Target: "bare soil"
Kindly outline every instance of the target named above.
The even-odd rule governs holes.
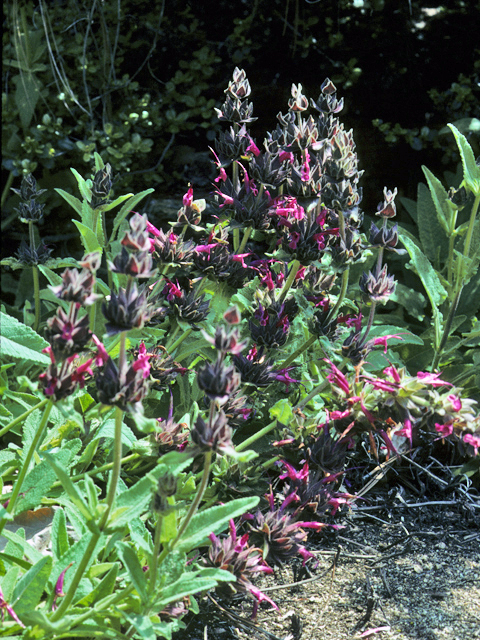
[[[346,527],[334,533],[310,535],[308,547],[317,557],[308,562],[306,570],[297,561],[255,582],[279,607],[278,612],[262,603],[256,620],[251,619],[252,601],[245,597],[223,603],[213,592],[200,600],[200,614],[186,619],[187,629],[176,634],[175,640],[327,640],[343,640],[368,637],[384,640],[480,640],[480,500],[476,489],[460,487],[449,493],[426,491],[420,498],[401,486],[384,485],[369,492],[368,502],[357,503],[334,521]]]

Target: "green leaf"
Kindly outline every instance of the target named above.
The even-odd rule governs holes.
[[[411,217],[416,224],[418,224],[418,219],[417,204],[414,200],[404,197],[400,197],[400,201]]]
[[[37,563],[43,556],[38,550],[33,547],[20,535],[9,530],[9,526],[7,523],[2,532],[2,536],[4,537],[12,543],[11,548],[7,544],[6,552],[15,555],[19,547],[21,549],[20,556],[25,556],[33,563]],[[25,535],[24,529],[20,529],[19,531]]]
[[[53,559],[49,556],[43,556],[28,572],[24,574],[15,587],[12,598],[11,604],[20,618],[22,613],[31,611],[35,609],[41,598],[52,569]]]
[[[480,167],[476,165],[475,158],[472,148],[463,134],[452,124],[446,125],[450,128],[455,138],[461,157],[463,169],[463,175],[465,186],[477,196],[480,195]]]
[[[200,575],[192,573],[185,573],[176,581],[160,590],[155,603],[156,609],[162,609],[168,604],[187,596],[211,589],[217,586],[219,579],[221,570],[217,570],[215,578],[211,577],[204,577]],[[225,577],[225,581],[232,581],[232,575]],[[225,570],[225,574],[230,573]]]
[[[67,533],[65,512],[62,508],[58,508],[55,513],[52,523],[51,538],[53,556],[56,562],[69,550],[68,534]]]
[[[431,262],[441,264],[445,259],[448,254],[448,241],[445,232],[438,222],[436,209],[428,188],[423,184],[419,182],[417,193],[418,229],[420,239],[424,253]]]
[[[219,533],[229,521],[231,519],[241,515],[258,505],[259,497],[246,498],[236,499],[225,504],[212,507],[198,513],[192,518],[185,531],[175,548],[178,551],[188,552],[194,548],[205,544],[210,533]]]
[[[89,202],[92,200],[92,193],[87,184],[86,180],[72,167],[71,170],[77,180],[80,192],[83,198]]]
[[[81,216],[81,222],[90,229],[94,228],[93,227],[93,210],[87,201],[83,199],[82,203]]]
[[[84,246],[87,252],[102,252],[102,248],[100,245],[96,235],[94,232],[83,224],[75,220],[73,220],[74,223],[79,231],[80,231],[82,243]]]
[[[126,543],[119,541],[115,545],[119,554],[120,558],[125,566],[131,579],[133,585],[144,603],[146,602],[147,598],[145,574],[141,566],[137,556],[133,549]]]
[[[69,475],[62,466],[60,466],[54,456],[50,453],[44,452],[43,455],[52,467],[61,483],[63,488],[66,492],[71,500],[87,521],[87,522],[92,519],[92,515],[90,512],[87,504],[71,480]]]
[[[150,618],[142,614],[129,613],[125,611],[121,611],[121,614],[125,619],[136,631],[135,637],[144,640],[157,640],[157,634]]]
[[[292,406],[288,398],[280,398],[269,410],[270,416],[277,419],[283,426],[288,426],[293,417]]]
[[[73,579],[75,572],[75,568],[82,560],[90,544],[94,533],[87,532],[77,540],[61,558],[54,564],[51,576],[48,582],[48,587],[52,590],[62,571],[66,570],[69,564],[73,563],[73,566],[65,572],[64,587],[64,591],[67,591]],[[105,545],[105,536],[101,535],[98,540],[88,561],[85,571],[86,573],[96,560],[98,553],[104,549]]]
[[[452,228],[452,222],[453,210],[449,205],[448,195],[440,180],[425,166],[421,166],[425,175],[437,215],[437,219],[445,233],[449,236],[453,230]]]
[[[61,197],[63,197],[66,202],[82,217],[82,203],[79,199],[65,191],[56,187],[55,190]]]
[[[402,284],[397,282],[395,292],[391,295],[390,299],[395,302],[403,306],[409,314],[418,320],[422,321],[425,316],[424,312],[425,302],[426,304],[425,296],[421,293]]]
[[[115,587],[117,577],[119,568],[119,564],[115,563],[102,580],[93,590],[73,604],[77,606],[82,606],[89,607],[99,600],[112,594]]]
[[[123,221],[126,217],[142,199],[155,190],[152,187],[133,196],[124,204],[116,216],[114,222],[112,233],[109,240],[109,245],[115,240],[117,231]]]
[[[118,197],[113,201],[106,205],[101,208],[105,212],[109,211],[134,195],[133,193],[129,193]]]
[[[0,351],[2,356],[7,356],[22,360],[26,360],[44,365],[50,364],[50,358],[45,354],[41,353],[41,350],[49,346],[49,343],[45,340],[31,328],[12,317],[0,311],[1,334],[1,346]]]
[[[107,419],[95,434],[95,439],[103,438],[114,439],[115,437],[115,419]],[[121,439],[122,443],[126,446],[128,450],[132,449],[133,445],[138,441],[132,430],[126,425],[122,422],[122,428]]]
[[[40,96],[40,81],[31,73],[23,73],[14,77],[13,80],[16,85],[16,89],[14,95],[15,104],[23,127],[27,129],[32,119],[37,102]]]
[[[415,239],[408,234],[405,230],[401,229],[400,239],[409,253],[411,260],[411,264],[423,283],[426,292],[434,309],[438,308],[447,297],[447,293],[440,281],[439,277],[434,269],[428,259],[417,245]]]
[[[402,340],[394,338],[390,339],[395,341],[394,345],[389,342],[389,346],[397,346],[402,344],[412,344],[423,345],[424,343],[422,338],[404,328],[393,325],[378,325],[372,327],[369,334],[369,337],[379,337],[389,335],[400,335]]]

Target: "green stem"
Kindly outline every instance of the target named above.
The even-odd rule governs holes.
[[[190,327],[189,329],[185,330],[179,338],[167,349],[168,353],[173,353],[182,342],[192,333],[193,329]]]
[[[36,450],[43,438],[51,411],[53,407],[53,403],[49,400],[43,414],[42,419],[31,442],[20,471],[12,492],[12,495],[6,508],[7,513],[11,514],[14,508],[23,483],[28,472],[31,461]],[[0,521],[0,533],[2,532],[8,518],[2,518]]]
[[[350,268],[348,267],[342,274],[341,288],[336,304],[332,310],[329,314],[327,320],[327,324],[330,320],[334,319],[342,304],[346,295],[349,277],[349,272]]]
[[[213,451],[211,450],[205,452],[203,476],[197,493],[181,525],[175,538],[170,545],[166,545],[158,558],[157,567],[161,564],[170,551],[172,551],[182,536],[191,520],[195,514],[202,499],[207,485],[210,471]]]
[[[293,409],[303,409],[309,401],[313,399],[316,396],[329,384],[329,381],[326,377],[322,382],[312,389],[312,391],[299,402]],[[339,365],[338,368],[341,371],[345,365],[345,364],[349,362],[349,358],[345,357]]]
[[[238,254],[238,249],[240,241],[240,231],[239,227],[235,227],[233,230],[233,242],[234,252]]]
[[[39,274],[39,270],[37,264],[32,267],[33,282],[34,288],[34,314],[35,312],[33,329],[37,332],[39,327],[40,319],[40,297]]]
[[[317,336],[311,335],[309,339],[304,342],[302,346],[298,348],[295,352],[288,356],[285,361],[281,364],[280,368],[282,369],[286,367],[304,352],[317,340]]]
[[[118,481],[120,475],[122,459],[122,432],[123,412],[120,408],[116,407],[115,416],[114,450],[114,455],[113,466],[110,479],[106,501],[106,507],[99,525],[100,530],[102,530],[106,527],[110,513],[112,509],[115,499]]]
[[[169,335],[168,338],[167,344],[165,346],[166,351],[170,353],[170,348],[172,344],[174,344],[176,336],[180,330],[180,326],[175,321],[175,326]]]
[[[250,437],[246,439],[246,440],[235,447],[236,451],[239,452],[244,450],[262,437],[267,434],[274,429],[277,425],[277,420],[275,419],[274,421]]]
[[[253,230],[253,229],[250,225],[245,231],[243,236],[242,241],[237,251],[238,254],[241,254],[244,249]]]
[[[283,302],[286,296],[294,281],[299,269],[300,269],[301,265],[299,261],[295,259],[292,263],[290,271],[280,294],[279,298],[279,302]]]
[[[163,517],[162,513],[159,513],[155,529],[154,542],[154,546],[153,553],[149,569],[150,578],[149,583],[149,596],[152,596],[155,590],[157,573],[158,565],[158,560],[160,552],[161,537],[161,533],[163,524]]]
[[[480,203],[480,194],[475,197],[470,217],[469,224],[465,240],[463,254],[458,258],[453,294],[453,298],[444,327],[443,334],[437,349],[436,347],[434,358],[431,366],[434,371],[439,364],[442,353],[448,339],[454,318],[459,304],[465,281],[465,276],[463,275],[464,263],[469,257],[476,217]]]
[[[10,171],[4,188],[2,192],[1,199],[1,205],[2,211],[14,178],[13,171]],[[17,214],[15,214],[16,218]],[[4,227],[2,227],[3,231]]]
[[[13,427],[22,422],[34,411],[42,408],[49,402],[49,398],[45,398],[37,404],[7,424],[4,428],[0,430],[0,438],[6,433],[12,429]]]
[[[61,618],[71,603],[74,597],[79,584],[89,564],[91,557],[102,534],[98,533],[92,533],[92,537],[77,568],[71,583],[66,593],[59,606],[52,615],[50,619],[53,622]]]
[[[71,477],[71,480],[74,482],[83,479],[87,476],[94,476],[105,471],[112,469],[114,465],[114,462],[111,462],[82,473],[76,475]],[[130,462],[141,457],[139,453],[133,453],[121,459],[121,466],[128,462]],[[53,483],[52,488],[56,487],[61,486],[60,480]]]
[[[375,314],[376,305],[376,301],[372,299],[369,315],[368,321],[363,334],[359,341],[357,345],[358,348],[365,344],[366,341],[374,320]]]

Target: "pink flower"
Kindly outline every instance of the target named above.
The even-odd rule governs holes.
[[[413,436],[412,429],[412,423],[410,419],[406,418],[404,422],[404,428],[395,432],[395,435],[399,435],[408,438],[409,442],[410,442],[410,446],[412,446],[412,440]]]
[[[282,479],[288,478],[296,481],[303,482],[308,479],[309,469],[308,463],[307,461],[299,472],[291,465],[287,461],[282,461],[282,464],[286,467],[287,471],[279,477]]]
[[[417,379],[427,384],[430,384],[435,387],[444,385],[453,386],[451,383],[438,379],[441,373],[419,372],[417,374]]]
[[[55,594],[52,606],[52,611],[54,611],[56,607],[56,602],[57,598],[65,596],[63,592],[63,587],[65,575],[66,571],[75,563],[71,562],[61,573],[56,583],[55,590]]]
[[[147,220],[146,224],[146,228],[147,232],[156,237],[159,237],[161,234],[161,232],[151,223]]]
[[[0,608],[2,611],[2,622],[3,624],[4,612],[4,608],[10,616],[23,628],[26,628],[17,615],[11,606],[5,601],[3,593],[0,587]]]
[[[453,394],[449,394],[447,399],[449,400],[453,407],[454,411],[460,411],[462,407],[462,403],[460,397]]]
[[[282,151],[281,151],[279,155],[279,159],[283,162],[283,161],[287,161],[291,163],[292,165],[294,162],[294,155],[292,152]]]
[[[89,359],[84,363],[77,367],[75,371],[72,373],[71,378],[74,383],[78,383],[81,389],[85,386],[85,375],[93,375],[93,372],[90,366],[94,359]],[[72,356],[72,361],[75,356]],[[70,357],[68,360],[70,361]]]
[[[185,207],[189,207],[192,205],[193,201],[193,189],[191,186],[183,197],[183,204]]]
[[[97,336],[93,334],[92,339],[97,348],[97,351],[95,359],[95,364],[98,366],[102,366],[108,361],[109,357],[108,353],[105,348],[102,342],[98,338]]]
[[[396,383],[400,383],[401,379],[399,374],[396,368],[392,365],[391,366],[384,369],[383,372],[384,374],[389,375],[393,378]]]
[[[250,142],[246,149],[247,152],[251,152],[255,157],[257,157],[261,154],[259,149],[252,138],[250,138]]]
[[[480,447],[480,436],[468,433],[464,435],[463,439],[466,443],[471,445],[474,449],[474,455],[478,455],[478,450]]]
[[[400,339],[398,340],[402,340],[404,339],[400,336],[395,334],[390,334],[392,335],[388,335],[376,338],[372,341],[375,346],[379,344],[380,344],[384,346],[384,352],[386,355],[388,345],[387,344],[387,340],[391,338]]]
[[[332,373],[328,374],[327,378],[333,386],[339,387],[348,397],[351,393],[348,381],[345,375],[328,359],[324,359],[331,367]]]
[[[142,341],[139,348],[138,359],[133,363],[132,367],[134,371],[139,371],[140,369],[143,373],[143,379],[149,378],[150,372],[150,365],[148,361],[152,354],[147,353],[147,351],[144,342]]]
[[[453,422],[448,422],[450,423],[443,424],[435,423],[435,427],[436,431],[440,433],[442,437],[446,437],[452,434],[453,432]]]
[[[247,268],[247,266],[244,261],[244,258],[252,254],[250,253],[246,253],[242,254],[236,254],[232,256],[232,260],[236,262],[240,262],[243,268]]]

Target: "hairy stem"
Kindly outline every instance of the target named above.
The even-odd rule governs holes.
[[[240,245],[238,248],[237,253],[242,253],[248,241],[253,230],[253,229],[250,225],[245,231]]]
[[[13,488],[12,495],[6,508],[7,513],[11,514],[14,508],[23,483],[28,472],[31,461],[36,450],[44,436],[50,413],[53,407],[53,403],[49,400],[43,414],[42,419],[31,442],[25,457],[24,458],[18,477]],[[0,533],[1,533],[8,519],[3,517],[0,521]]]
[[[9,423],[2,429],[0,431],[0,437],[1,437],[13,428],[13,427],[22,422],[34,411],[42,408],[49,402],[49,398],[45,398],[39,402],[39,403],[32,407]]]
[[[302,346],[298,348],[295,352],[288,356],[285,361],[281,364],[280,369],[282,369],[286,367],[296,360],[299,356],[311,347],[318,338],[312,334],[309,339],[304,342]]]
[[[300,269],[301,265],[299,261],[295,259],[292,263],[290,271],[280,294],[279,298],[279,302],[283,302],[286,296],[294,281],[299,269]]]
[[[274,429],[277,425],[277,420],[275,419],[274,421],[235,447],[236,451],[239,452],[244,450],[259,439]]]

